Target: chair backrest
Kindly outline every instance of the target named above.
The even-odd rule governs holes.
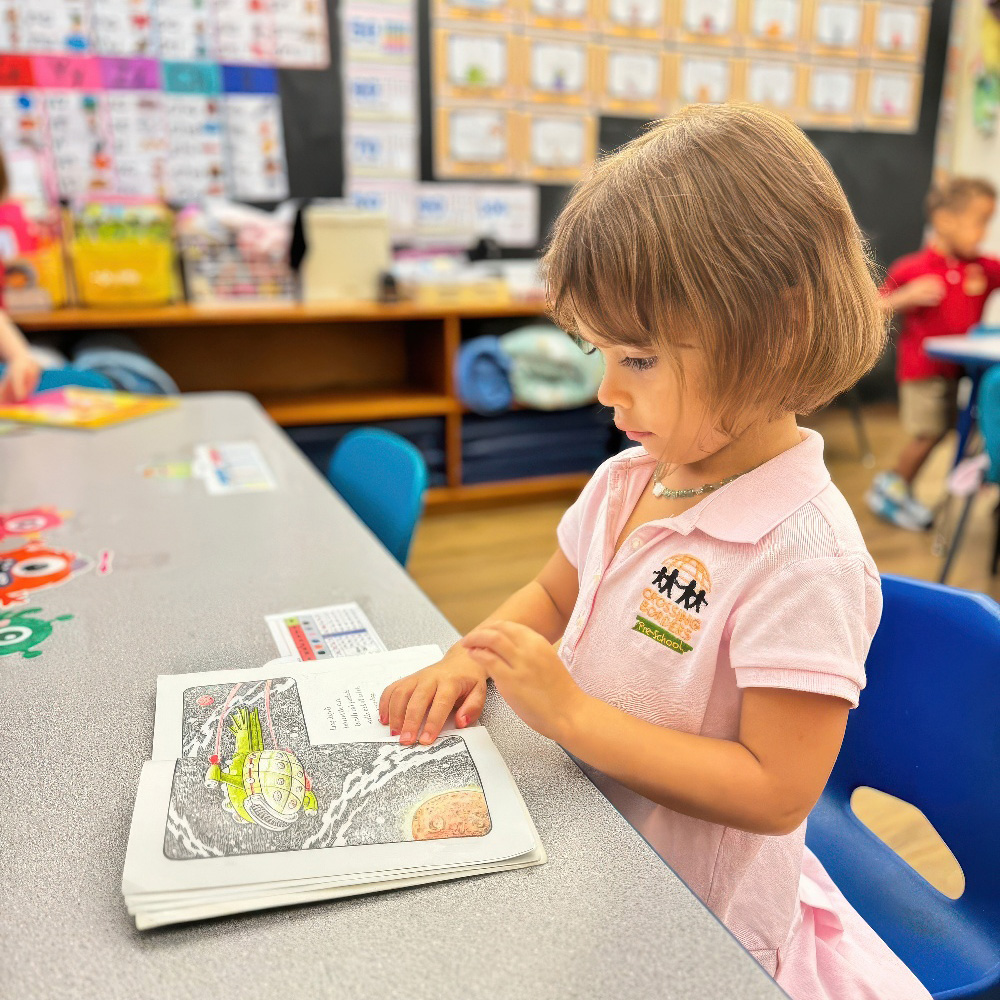
[[[990,461],[988,477],[991,481],[1000,483],[1000,364],[985,371],[980,383],[978,401],[978,420]]]
[[[360,428],[346,434],[334,451],[328,467],[328,479],[334,488],[400,563],[405,565],[414,531],[421,514],[428,477],[426,464],[419,450],[411,442],[396,434],[379,428]]]
[[[42,391],[69,386],[110,390],[114,389],[113,383],[104,375],[98,372],[90,370],[80,370],[72,368],[46,369],[41,375],[37,391]]]
[[[1000,929],[1000,867],[996,860],[996,845],[1000,836],[1000,605],[985,595],[887,574],[881,578],[885,609],[867,660],[868,683],[858,709],[851,713],[842,749],[823,796],[844,805],[858,786],[867,785],[914,804],[926,815],[955,855],[966,877],[966,892],[954,903],[956,910]]]

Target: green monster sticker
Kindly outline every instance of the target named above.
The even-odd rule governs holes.
[[[30,648],[41,643],[51,635],[54,622],[70,620],[74,616],[67,614],[48,620],[29,616],[40,613],[42,608],[28,608],[0,618],[0,655],[19,653],[25,658],[32,658],[41,655],[42,651]]]

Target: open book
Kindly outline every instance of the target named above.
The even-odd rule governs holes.
[[[197,673],[158,677],[152,760],[143,765],[123,874],[123,895],[139,929],[245,911],[345,896],[544,863],[545,854],[529,814],[504,761],[483,727],[447,728],[432,746],[401,746],[378,721],[377,704],[385,685],[441,658],[436,645],[311,663],[282,658],[255,670]]]

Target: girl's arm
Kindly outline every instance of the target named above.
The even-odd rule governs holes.
[[[4,311],[0,309],[0,361],[6,364],[0,383],[0,403],[19,402],[31,394],[37,386],[40,375],[40,367],[31,355],[28,345],[23,336]]]
[[[474,723],[481,713],[486,695],[487,673],[459,641],[448,652],[440,662],[389,685],[382,694],[379,708],[380,720],[401,737],[400,743],[431,743],[436,739],[452,710],[456,708],[456,723],[460,728]],[[561,550],[557,550],[535,578],[505,601],[479,628],[497,621],[517,622],[550,646],[562,636],[578,594],[578,573]]]
[[[659,804],[694,817],[756,833],[778,835],[793,831],[805,818],[821,794],[837,757],[846,725],[850,704],[839,698],[784,689],[745,688],[737,740],[725,740],[683,733],[638,719],[582,692],[550,645],[519,624],[492,621],[463,639],[471,655],[493,678],[498,691],[528,725],[557,742],[576,757]]]

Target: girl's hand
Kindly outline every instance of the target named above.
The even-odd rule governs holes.
[[[521,719],[542,735],[560,742],[571,720],[577,716],[588,698],[574,681],[551,644],[541,635],[525,625],[507,621],[497,621],[477,628],[462,640],[462,644],[493,680],[500,694]]]
[[[0,382],[0,403],[20,403],[33,393],[37,387],[41,373],[41,368],[30,353],[19,353],[12,356],[7,364]]]
[[[902,286],[901,290],[903,301],[903,308],[910,309],[937,306],[944,297],[946,290],[945,282],[938,275],[924,275],[913,280]]]
[[[430,744],[436,739],[456,705],[456,727],[461,728],[474,724],[481,714],[486,697],[487,675],[483,667],[474,660],[462,646],[457,644],[437,663],[390,684],[382,693],[379,705],[379,715],[382,725],[389,725],[392,735],[399,735],[401,744]]]

